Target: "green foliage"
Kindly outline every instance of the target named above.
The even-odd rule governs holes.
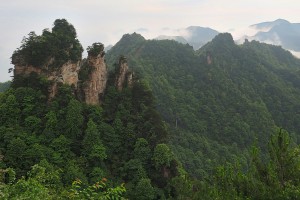
[[[299,113],[295,112],[300,107],[299,72],[300,61],[280,47],[263,44],[254,41],[239,45],[235,44],[230,34],[224,32],[196,52],[190,46],[181,44],[174,41],[167,41],[145,40],[139,34],[125,35],[106,55],[107,62],[111,67],[119,55],[125,55],[129,66],[142,77],[142,81],[148,85],[149,90],[153,92],[157,104],[157,109],[167,123],[170,131],[168,143],[175,155],[184,165],[185,169],[195,177],[206,178],[212,175],[213,171],[218,165],[233,161],[239,158],[241,163],[246,164],[250,157],[248,149],[257,137],[257,142],[263,153],[267,154],[267,142],[271,132],[277,127],[282,127],[290,132],[294,138],[299,139],[298,133],[300,121]]]
[[[25,126],[28,130],[28,131],[33,133],[40,130],[41,119],[34,116],[30,116],[26,118],[25,121]]]
[[[103,57],[104,55],[104,51],[103,53],[104,47],[105,46],[101,43],[93,43],[92,46],[88,46],[87,51],[89,56],[94,56],[94,57],[98,55],[102,52],[103,54],[100,56]]]
[[[0,184],[0,197],[4,199],[72,199],[170,199],[299,199],[299,148],[292,141],[298,139],[299,122],[300,82],[299,65],[300,61],[294,58],[287,52],[278,47],[252,42],[237,46],[229,34],[220,34],[212,41],[196,52],[190,46],[178,44],[174,41],[147,41],[137,33],[125,35],[110,51],[107,57],[109,68],[113,69],[113,63],[122,55],[120,62],[126,61],[143,79],[134,81],[133,87],[126,87],[120,92],[114,87],[112,79],[109,79],[102,106],[88,106],[75,98],[73,89],[66,85],[58,85],[57,95],[51,101],[47,98],[49,83],[45,77],[40,77],[33,73],[25,77],[15,77],[12,88],[0,94],[0,160],[1,174],[8,174]],[[81,59],[82,47],[77,39],[75,28],[65,20],[55,20],[52,31],[46,30],[38,37],[33,31],[23,41],[21,47],[12,55],[12,64],[33,65],[39,67],[58,67],[70,60],[75,62]],[[95,56],[103,51],[103,45],[95,42],[88,50],[89,55]],[[85,63],[78,77],[84,82],[87,78],[92,68]],[[292,133],[290,138],[286,131],[281,130],[268,141],[270,134],[279,126]],[[177,159],[183,162],[183,167],[191,174],[192,179],[186,174]],[[107,183],[102,177],[108,177],[114,184]],[[253,141],[257,141],[251,152],[249,148]],[[110,77],[115,77],[117,72],[112,70]]]
[[[105,148],[102,143],[101,139],[101,135],[100,135],[96,124],[90,119],[88,122],[87,127],[83,141],[83,147],[86,154],[86,155],[90,156],[92,160],[99,158],[101,160],[106,158]]]
[[[20,65],[27,65],[26,64],[41,68],[45,66],[48,67],[59,67],[68,61],[76,62],[80,60],[82,55],[83,49],[77,38],[76,30],[73,26],[64,19],[58,19],[54,21],[54,25],[51,33],[48,29],[44,29],[42,35],[39,36],[34,33],[36,32],[29,32],[27,39],[25,36],[22,41],[21,46],[13,53],[12,58],[12,63]]]
[[[86,58],[85,60],[84,58],[83,63],[79,71],[78,76],[79,80],[83,81],[84,82],[88,80],[89,76],[94,68],[93,66],[88,65]]]
[[[3,93],[0,98],[1,125],[0,130],[0,150],[4,157],[3,162],[0,166],[13,168],[16,172],[16,182],[12,186],[4,185],[5,190],[20,185],[28,187],[28,192],[24,190],[24,194],[18,189],[11,190],[18,192],[13,198],[24,198],[31,192],[39,198],[46,196],[50,199],[63,198],[71,198],[66,190],[74,180],[80,179],[82,183],[78,192],[73,198],[78,199],[97,193],[96,197],[103,195],[108,199],[118,198],[123,196],[125,185],[128,191],[126,197],[131,198],[142,195],[136,190],[141,187],[149,188],[149,196],[154,198],[159,189],[161,196],[168,196],[168,182],[176,173],[176,162],[173,157],[168,157],[163,170],[158,169],[152,157],[158,144],[166,140],[167,132],[167,127],[155,110],[155,102],[151,92],[144,82],[138,82],[131,88],[125,88],[118,92],[114,86],[109,86],[102,107],[87,105],[75,99],[71,87],[64,85],[58,85],[57,95],[51,101],[47,100],[47,93],[42,90],[45,85],[39,82],[42,77],[34,77],[39,83],[28,83],[27,87],[18,87],[21,81],[15,84],[13,88]],[[107,186],[100,190],[90,191],[94,186],[89,184],[99,181],[101,177],[108,177],[117,185],[124,182],[127,184],[117,187]],[[167,173],[167,177],[163,177],[163,173]],[[13,195],[6,191],[5,195]],[[35,189],[41,190],[39,194]]]
[[[4,185],[4,189],[2,194],[0,191],[0,196],[2,195],[2,199],[32,199],[36,200],[41,199],[55,199],[54,194],[52,194],[52,189],[58,189],[55,187],[59,186],[60,179],[56,172],[46,172],[46,168],[39,165],[34,165],[28,173],[28,178],[22,177],[15,183],[12,182],[14,174],[13,170],[9,169],[6,170],[10,177],[12,178],[8,185]]]
[[[11,95],[8,95],[6,101],[2,104],[0,106],[1,120],[1,124],[4,125],[13,125],[17,123],[18,123],[20,115],[20,109],[18,108],[18,104],[16,98],[13,94],[9,94]]]
[[[8,81],[0,83],[0,93],[3,92],[4,92],[10,87],[11,83],[11,81]]]
[[[44,95],[43,98],[45,99],[43,99],[45,102],[47,95],[48,97],[48,92],[50,84],[50,80],[49,82],[46,77],[40,76],[39,77],[36,73],[32,73],[27,76],[15,76],[13,81],[11,85],[11,87],[16,89],[23,90],[19,88],[27,89],[33,91],[39,91]]]
[[[81,131],[83,130],[81,130],[84,118],[83,119],[82,112],[82,104],[78,101],[74,99],[71,99],[67,107],[66,116],[66,125],[65,123],[66,129],[66,134],[69,138],[73,140],[78,137],[82,134]]]
[[[146,200],[150,200],[155,199],[155,191],[151,184],[151,183],[150,179],[144,179],[146,178],[142,179],[137,183],[136,190],[137,191],[135,195],[135,199]]]
[[[7,170],[6,168],[7,177],[8,175],[7,183],[9,184],[13,184],[15,182],[16,178],[16,173],[12,168],[8,168]]]
[[[159,144],[155,147],[154,152],[153,159],[155,163],[155,167],[158,168],[162,167],[163,166],[170,166],[170,162],[172,161],[173,157],[172,153],[168,146],[165,144]]]
[[[138,138],[134,146],[134,157],[139,160],[143,163],[147,163],[151,157],[151,150],[148,143],[146,139],[142,138]]]
[[[299,192],[300,176],[299,171],[300,161],[299,146],[291,146],[289,134],[285,131],[279,129],[278,133],[271,136],[269,146],[269,158],[267,161],[262,159],[257,147],[253,147],[252,160],[248,169],[244,170],[239,163],[223,165],[218,168],[213,180],[214,186],[208,186],[207,193],[213,193],[216,199],[222,198],[223,199],[298,199],[300,194]]]
[[[77,180],[72,183],[72,187],[68,195],[69,199],[88,199],[86,200],[93,199],[114,200],[114,199],[119,200],[126,199],[123,197],[126,190],[123,183],[119,186],[115,187],[109,187],[107,183],[107,179],[103,178],[101,181],[97,182],[94,184],[87,187],[83,187],[81,180]]]
[[[186,174],[178,176],[177,176],[172,179],[171,184],[175,191],[177,199],[183,200],[186,199],[192,199],[193,193],[194,193],[193,188],[195,184],[193,184],[191,180],[190,181]]]
[[[7,162],[8,166],[12,167],[16,169],[20,169],[17,172],[17,173],[21,171],[28,170],[30,166],[26,165],[26,162],[20,163],[20,160],[25,157],[26,154],[25,154],[28,147],[24,141],[25,140],[23,140],[19,138],[13,138],[9,143],[7,147],[7,152],[6,150],[5,158]]]
[[[9,188],[9,198],[7,199],[30,199],[34,200],[47,199],[51,199],[49,196],[47,188],[46,188],[36,180],[35,179],[31,179],[25,180],[24,178],[19,180],[18,181],[18,182],[10,187]]]
[[[278,176],[278,180],[280,183],[281,187],[283,187],[289,182],[293,184],[296,182],[300,181],[300,180],[296,180],[292,182],[291,182],[295,177],[299,177],[300,175],[298,168],[300,165],[300,149],[298,148],[291,149],[290,137],[288,133],[280,128],[279,132],[275,135],[272,135],[272,136],[269,143],[269,151],[271,162],[272,160],[271,166],[277,175]]]

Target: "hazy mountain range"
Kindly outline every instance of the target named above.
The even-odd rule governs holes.
[[[261,42],[275,45],[279,45],[286,49],[291,51],[295,55],[299,57],[300,55],[300,23],[290,23],[289,21],[282,19],[278,19],[270,22],[264,22],[252,25],[249,26],[247,30],[241,35],[234,38],[237,43],[243,43],[247,39],[251,41],[256,40]],[[184,44],[189,43],[196,50],[205,44],[213,39],[219,32],[213,29],[206,27],[195,26],[191,26],[185,29],[181,29],[177,32],[180,34],[176,36],[160,35],[154,39],[161,40],[167,39],[170,40],[174,40]]]
[[[179,32],[182,35],[174,36],[169,36],[163,35],[159,36],[156,38],[154,39],[161,40],[165,39],[174,40],[184,44],[188,43],[189,44],[196,50],[198,49],[205,44],[213,39],[219,32],[213,29],[206,27],[195,26],[191,26],[189,27],[184,29],[180,29]]]
[[[300,23],[291,23],[283,19],[277,19],[277,20],[270,22],[265,22],[257,24],[251,25],[250,28],[257,30],[256,34],[251,36],[244,36],[244,38],[246,38],[250,40],[255,40],[266,43],[270,44],[279,45],[297,55],[297,53],[300,54]]]

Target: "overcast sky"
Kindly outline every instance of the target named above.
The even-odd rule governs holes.
[[[19,47],[22,38],[32,31],[40,35],[44,28],[51,28],[55,19],[64,18],[74,25],[77,31],[78,37],[84,48],[95,42],[101,42],[107,45],[116,43],[124,33],[138,32],[147,38],[152,38],[162,34],[171,34],[174,30],[187,27],[192,25],[196,26],[209,27],[221,32],[239,30],[250,25],[266,21],[273,21],[279,18],[285,19],[291,22],[300,22],[300,0],[237,0],[233,1],[225,0],[151,0],[147,1],[137,0],[0,0],[0,24],[1,28],[0,47],[0,83],[9,79],[8,68],[13,67],[10,63],[10,58],[14,50]]]

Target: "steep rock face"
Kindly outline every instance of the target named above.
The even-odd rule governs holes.
[[[91,69],[89,74],[89,78],[84,83],[83,92],[84,90],[85,102],[88,104],[97,105],[101,103],[101,97],[103,94],[106,88],[107,78],[107,70],[106,65],[104,59],[104,54],[105,53],[101,52],[96,56],[88,56],[87,61],[88,67],[92,68]]]
[[[75,85],[73,86],[77,87],[78,79],[78,72],[80,68],[80,62],[75,63],[67,62],[69,63],[64,64],[61,69],[61,73],[60,73],[62,77],[63,81],[63,83],[70,85]]]
[[[102,96],[103,96],[107,86],[108,77],[108,73],[106,64],[104,58],[105,53],[102,49],[97,55],[89,55],[88,58],[82,61],[74,62],[69,61],[61,66],[49,67],[51,63],[51,58],[49,63],[43,66],[37,66],[17,64],[15,62],[14,75],[17,76],[29,76],[32,72],[45,77],[52,83],[49,87],[49,101],[56,96],[57,92],[59,83],[66,84],[74,87],[74,91],[78,98],[88,104],[95,105],[101,104]],[[124,87],[129,86],[129,87],[133,84],[133,80],[134,74],[130,71],[128,65],[127,60],[123,55],[119,60],[119,67],[116,73],[112,83],[116,87],[118,91],[122,91]],[[85,71],[86,75],[85,78],[79,76],[81,71]]]
[[[120,92],[123,89],[126,78],[126,75],[128,71],[128,65],[126,61],[120,60],[119,65],[119,71],[116,77],[115,84],[115,85]]]
[[[127,84],[130,88],[133,84],[133,79],[134,73],[133,72],[129,72],[127,76]]]
[[[59,67],[59,70],[48,73],[47,79],[52,81],[54,83],[50,86],[49,91],[49,96],[51,100],[56,94],[57,92],[57,83],[61,83],[74,86],[74,88],[77,88],[78,78],[78,72],[80,68],[80,62],[74,63],[70,62],[64,63],[60,69]]]
[[[47,77],[48,80],[52,81],[52,83],[49,89],[49,99],[53,98],[56,94],[57,90],[57,83],[61,83],[70,85],[74,85],[76,89],[77,88],[78,78],[78,73],[80,66],[80,62],[73,63],[69,61],[60,67],[56,69],[49,69],[47,65],[42,67],[38,66],[27,65],[15,64],[14,71],[14,76],[20,76],[18,75],[25,76],[30,74],[33,72],[43,76]]]
[[[77,87],[78,79],[78,73],[80,66],[80,62],[75,63],[69,62],[67,62],[61,66],[61,68],[56,69],[58,70],[47,71],[46,75],[48,80],[56,82],[58,82],[69,85],[73,85],[76,87]]]
[[[121,57],[119,60],[119,69],[116,75],[115,84],[115,85],[119,92],[120,91],[127,85],[129,86],[132,85],[133,77],[133,73],[129,71],[129,70],[126,58],[125,57]]]
[[[23,75],[28,75],[33,72],[36,73],[40,75],[42,71],[42,69],[40,68],[35,67],[31,65],[27,65],[25,66],[17,64],[14,67],[14,76]]]
[[[208,65],[212,64],[212,56],[210,52],[207,52],[206,55],[206,60]]]

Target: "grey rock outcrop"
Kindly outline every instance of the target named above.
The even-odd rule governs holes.
[[[106,88],[107,81],[107,77],[108,73],[107,74],[107,69],[104,58],[104,54],[105,53],[101,52],[96,56],[88,56],[87,61],[87,67],[89,67],[90,68],[88,78],[84,83],[83,90],[85,98],[85,102],[88,104],[97,105],[101,103],[101,95],[102,97]]]

